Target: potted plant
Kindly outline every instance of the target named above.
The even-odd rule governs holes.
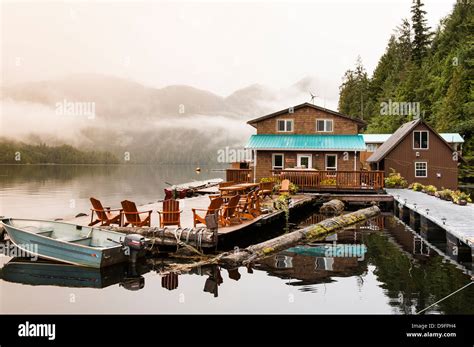
[[[459,205],[467,205],[467,203],[471,203],[472,201],[470,195],[464,192],[458,190],[453,192],[452,193],[451,195],[453,203],[455,203]]]
[[[424,187],[421,183],[419,183],[416,182],[411,185],[411,189],[413,189],[415,191],[421,191],[425,188]]]
[[[389,177],[385,178],[384,183],[385,183],[385,187],[390,188],[406,188],[408,185],[407,181],[402,177],[400,173],[396,172],[394,168],[390,168],[391,172],[389,173]]]
[[[435,186],[431,185],[427,185],[426,187],[425,185],[422,191],[425,193],[429,195],[434,196],[437,191],[437,188]]]
[[[437,191],[435,194],[435,196],[443,200],[450,201],[452,201],[452,195],[453,191],[449,189],[444,189]]]

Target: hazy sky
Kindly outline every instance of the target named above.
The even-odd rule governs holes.
[[[239,88],[258,83],[277,88],[284,88],[309,75],[326,82],[329,94],[336,94],[344,71],[353,66],[356,56],[360,55],[369,72],[372,71],[385,48],[390,35],[403,18],[410,15],[411,0],[386,0],[328,1],[251,1],[232,2],[226,1],[126,2],[122,1],[80,2],[24,2],[2,1],[1,30],[2,83],[57,78],[73,73],[98,73],[128,78],[149,86],[160,87],[172,84],[185,84],[208,90],[224,96]],[[425,0],[429,23],[433,27],[451,10],[455,0]]]

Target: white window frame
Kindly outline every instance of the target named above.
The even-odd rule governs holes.
[[[418,161],[414,163],[414,173],[416,178],[427,178],[428,176],[428,163],[425,161]],[[419,170],[425,170],[425,174],[426,175],[422,176],[417,175],[417,171],[421,171]],[[424,164],[425,166],[425,168],[423,169],[417,169],[417,164]]]
[[[309,159],[308,162],[308,167],[305,169],[312,169],[312,155],[310,154],[297,154],[297,166],[300,167],[301,167],[301,164],[300,159],[304,157]]]
[[[425,130],[415,130],[413,131],[412,140],[412,144],[413,150],[428,150],[429,148],[429,131]],[[423,133],[423,132],[427,133],[427,146],[428,147],[424,148],[421,147],[422,143],[421,139],[422,139],[420,134],[420,147],[418,148],[415,147],[415,133]]]
[[[334,132],[334,124],[333,119],[316,119],[316,132]],[[319,130],[318,127],[318,121],[324,121],[324,128],[323,130]],[[327,130],[328,128],[327,124],[330,123],[331,123],[331,130]]]
[[[336,154],[325,154],[325,171],[332,171],[337,171],[338,161],[338,155]],[[335,165],[334,170],[333,169],[333,167],[330,167],[332,168],[328,170],[327,162],[327,158],[330,156],[334,156],[335,158]]]
[[[367,152],[375,152],[378,148],[378,144],[376,143],[368,143],[366,144],[367,150]]]
[[[283,153],[272,153],[272,170],[283,170],[284,168],[285,158]],[[282,166],[280,167],[276,167],[275,164],[275,156],[276,156],[279,155],[282,157]]]
[[[276,131],[279,132],[294,132],[294,120],[292,119],[277,119],[276,124]],[[284,121],[284,130],[280,130],[279,123],[280,122]],[[288,130],[288,123],[291,123],[291,130]]]

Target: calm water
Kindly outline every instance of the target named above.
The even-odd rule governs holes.
[[[196,269],[192,274],[163,277],[156,272],[171,261],[166,259],[149,259],[133,269],[122,265],[102,270],[85,269],[49,263],[34,263],[0,256],[1,277],[0,282],[0,312],[5,313],[362,313],[409,314],[417,312],[468,283],[471,279],[466,273],[466,268],[454,265],[440,256],[396,219],[391,216],[383,216],[337,234],[337,245],[345,244],[362,251],[352,256],[337,254],[331,257],[324,253],[324,246],[291,249],[264,260],[252,268],[226,269],[213,266]],[[87,211],[89,207],[88,198],[92,195],[99,197],[108,205],[116,205],[125,197],[144,204],[161,198],[165,182],[175,183],[221,177],[222,173],[204,167],[200,175],[196,174],[193,167],[181,166],[135,166],[131,167],[81,166],[52,166],[0,167],[0,215],[23,217],[56,218]],[[474,285],[426,311],[430,313],[474,314]],[[291,217],[299,226],[318,222],[322,217],[312,213]]]

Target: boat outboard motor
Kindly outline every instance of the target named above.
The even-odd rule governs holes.
[[[140,252],[144,251],[147,243],[147,239],[141,235],[137,234],[130,234],[125,236],[123,243],[123,245],[129,253],[129,258],[131,263],[136,263],[138,256]]]

